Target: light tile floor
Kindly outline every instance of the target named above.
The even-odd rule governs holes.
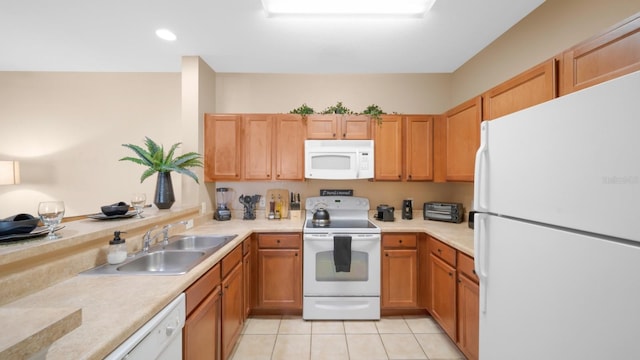
[[[432,318],[424,316],[386,317],[378,321],[306,321],[298,317],[252,317],[246,322],[231,359],[236,360],[343,360],[367,360],[384,359],[405,360],[409,359],[452,360],[465,359],[458,349]]]

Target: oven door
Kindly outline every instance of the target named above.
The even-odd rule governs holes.
[[[304,257],[303,290],[304,296],[380,296],[380,271],[381,242],[379,234],[304,234]],[[351,265],[350,272],[336,272],[333,254],[334,243],[333,236],[351,236]]]

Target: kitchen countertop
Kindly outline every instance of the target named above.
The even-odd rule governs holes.
[[[6,324],[19,318],[22,324],[28,324],[37,317],[39,324],[27,327],[25,332],[42,333],[41,324],[51,324],[51,333],[59,333],[62,326],[69,332],[52,344],[47,355],[47,359],[102,359],[202,275],[245,239],[255,232],[301,232],[305,218],[298,220],[271,220],[261,219],[246,221],[237,219],[221,222],[209,220],[181,234],[238,234],[235,239],[186,274],[177,276],[127,275],[78,275],[7,304],[0,306],[0,323]],[[384,232],[425,232],[473,257],[473,230],[469,229],[466,223],[456,224],[418,219],[404,221],[397,216],[395,222],[381,222],[371,218]],[[3,335],[0,344],[0,357],[4,358],[15,339]],[[81,324],[70,331],[77,323],[81,315]],[[102,223],[95,226],[106,226]],[[33,342],[28,345],[34,347]]]

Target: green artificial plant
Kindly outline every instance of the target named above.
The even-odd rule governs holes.
[[[190,167],[203,167],[202,156],[195,152],[190,152],[181,155],[174,158],[174,152],[182,143],[173,144],[165,157],[164,147],[158,144],[148,137],[145,137],[146,150],[139,146],[131,144],[122,144],[122,146],[132,149],[138,157],[126,157],[119,159],[121,161],[126,160],[148,167],[143,173],[140,179],[141,184],[147,178],[157,172],[169,172],[173,171],[190,177],[199,183],[198,178],[195,173],[188,169]]]

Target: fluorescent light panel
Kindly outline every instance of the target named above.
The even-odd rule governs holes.
[[[298,14],[305,15],[415,15],[422,15],[428,11],[434,4],[435,0],[262,0],[263,6],[268,14],[279,15],[294,15]]]

